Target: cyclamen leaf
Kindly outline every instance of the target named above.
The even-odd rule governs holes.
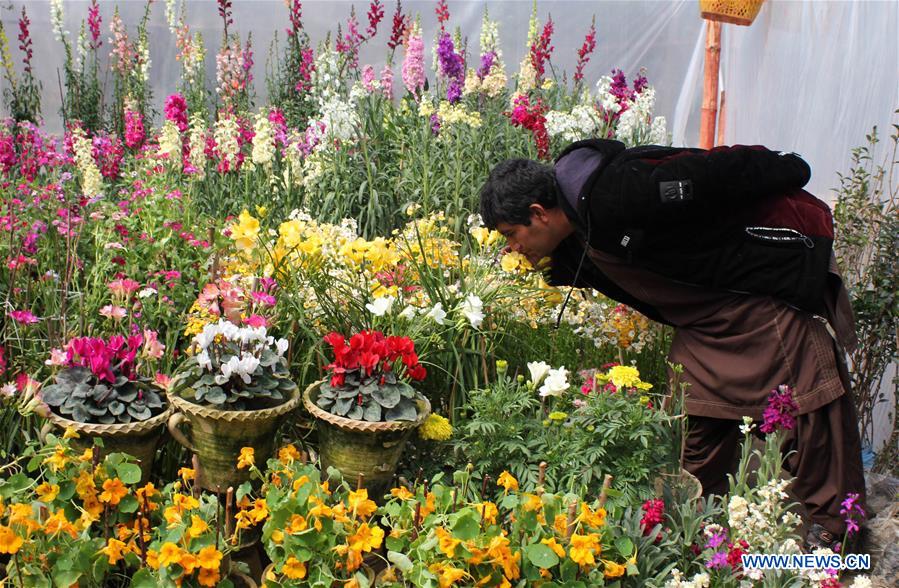
[[[396,386],[386,385],[381,387],[375,388],[371,395],[374,400],[383,407],[388,409],[395,408],[402,398],[399,390]]]
[[[414,403],[407,399],[402,399],[402,401],[394,407],[389,409],[385,417],[385,421],[413,421],[418,417],[417,409]]]
[[[365,407],[363,411],[363,420],[370,422],[378,422],[381,420],[381,416],[382,412],[381,407],[377,402],[368,402]]]
[[[346,416],[351,419],[356,420],[362,420],[364,413],[363,408],[357,404],[353,404],[351,409]]]

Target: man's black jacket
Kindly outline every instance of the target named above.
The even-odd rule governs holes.
[[[557,158],[556,171],[558,183],[564,184],[562,160],[575,150],[591,149],[595,167],[578,195],[575,212],[560,193],[560,203],[578,224],[578,234],[565,240],[553,254],[550,283],[596,288],[613,298],[630,305],[656,320],[662,320],[657,311],[624,292],[584,257],[581,241],[671,279],[712,289],[776,297],[800,309],[819,314],[824,313],[824,295],[833,242],[833,220],[827,205],[800,189],[810,180],[810,167],[796,154],[775,152],[760,146],[721,147],[709,150],[647,146],[627,149],[617,140],[590,140],[573,143]]]

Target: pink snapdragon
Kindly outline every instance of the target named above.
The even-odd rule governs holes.
[[[377,32],[377,28],[384,16],[384,10],[380,0],[372,0],[370,3],[369,9],[367,14],[369,25],[366,30],[366,34],[369,39],[373,38]]]
[[[188,123],[187,104],[185,99],[179,92],[168,96],[165,101],[164,110],[166,120],[172,121],[177,127],[180,133],[185,133],[189,127]]]
[[[545,24],[542,32],[540,38],[533,43],[530,48],[530,55],[532,64],[536,72],[536,79],[538,83],[541,81],[545,72],[545,64],[549,59],[554,48],[551,44],[551,38],[555,28],[551,16]]]
[[[130,110],[125,110],[125,144],[132,149],[138,149],[143,143],[146,137],[142,114],[138,112]]]
[[[409,37],[406,47],[406,51],[402,67],[402,76],[403,82],[407,90],[417,98],[424,86],[425,81],[424,60],[424,44],[421,35],[414,34]]]
[[[408,18],[402,14],[402,9],[400,0],[398,0],[396,8],[392,18],[392,28],[390,38],[387,44],[388,48],[392,51],[401,44],[409,25]]]
[[[134,280],[125,278],[126,279],[117,279],[110,282],[107,285],[113,297],[120,299],[125,299],[140,288],[140,284]]]
[[[578,57],[574,79],[575,83],[579,83],[583,78],[583,70],[596,46],[595,15],[582,46],[577,52]]]
[[[102,45],[102,41],[100,39],[100,29],[102,20],[99,14],[99,7],[96,0],[92,0],[91,5],[88,11],[88,28],[90,32],[91,38],[89,45],[90,49],[95,51]]]

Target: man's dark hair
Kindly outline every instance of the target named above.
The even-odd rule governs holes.
[[[495,229],[499,223],[516,224],[530,226],[530,205],[537,203],[549,209],[558,205],[558,196],[553,167],[529,159],[512,159],[501,162],[493,168],[480,193],[480,213],[484,223],[488,228]]]

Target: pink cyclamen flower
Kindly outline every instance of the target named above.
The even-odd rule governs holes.
[[[17,322],[21,324],[28,325],[37,323],[40,319],[29,311],[25,310],[15,310],[9,312],[8,316]]]
[[[55,348],[51,349],[50,357],[45,361],[45,365],[52,366],[64,366],[68,365],[68,355],[66,351],[62,349]]]
[[[127,313],[126,309],[122,307],[114,305],[106,305],[100,309],[99,313],[103,316],[117,321],[125,317]]]
[[[172,378],[169,376],[158,371],[154,378],[154,383],[158,386],[165,390],[169,388]]]

